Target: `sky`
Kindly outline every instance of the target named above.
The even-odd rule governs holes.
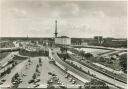
[[[125,1],[65,1],[67,0],[60,1],[62,0],[57,1],[31,0],[0,0],[1,2],[0,9],[0,36],[3,37],[26,37],[28,33],[29,38],[30,37],[52,37],[54,36],[55,26],[55,20],[57,20],[58,24],[58,36],[66,35],[67,36],[72,37],[85,38],[89,38],[95,36],[111,37],[118,38],[126,38],[127,36],[127,19],[126,21],[127,15],[127,6]]]

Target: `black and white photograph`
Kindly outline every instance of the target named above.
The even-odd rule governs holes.
[[[24,89],[28,88],[33,89],[37,88],[42,89],[127,89],[127,25],[127,0],[64,0],[0,0],[0,89]]]

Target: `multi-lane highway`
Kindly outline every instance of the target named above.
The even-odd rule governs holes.
[[[96,71],[82,65],[80,63],[74,62],[76,64],[82,68],[85,69],[83,70],[87,72],[90,71],[90,73],[96,75],[96,77],[106,82],[107,83],[112,84],[110,85],[114,85],[120,87],[124,89],[126,89],[127,84],[124,83],[119,81],[115,80],[114,79],[104,75]],[[77,71],[79,70],[75,69],[67,64],[59,58],[58,57],[56,53],[54,51],[53,56],[56,62],[57,61],[58,62],[69,70],[70,70],[79,75],[80,76],[81,76],[86,79],[89,80],[90,80],[91,77],[90,76],[86,74],[81,72],[82,71]]]
[[[63,61],[58,57],[56,53],[53,53],[53,57],[55,61],[56,61],[66,68],[66,70],[72,71],[74,73],[80,76],[88,81],[89,81],[93,78],[92,77],[74,68]]]
[[[127,84],[121,82],[113,79],[98,72],[96,72],[96,71],[89,68],[77,62],[73,61],[70,62],[72,62],[83,69],[84,71],[88,72],[88,70],[91,74],[96,75],[96,77],[107,82],[117,86],[121,87],[125,89],[127,85]]]

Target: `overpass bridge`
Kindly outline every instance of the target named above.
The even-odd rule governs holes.
[[[11,48],[0,48],[0,53],[9,52],[18,51],[22,48],[17,47],[13,47]]]

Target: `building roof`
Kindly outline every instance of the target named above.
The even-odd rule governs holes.
[[[70,38],[66,36],[59,36],[61,37],[56,37],[59,38]]]

